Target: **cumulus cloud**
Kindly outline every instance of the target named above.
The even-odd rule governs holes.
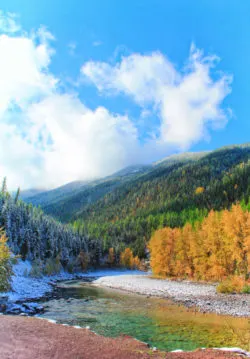
[[[84,64],[81,69],[82,75],[95,85],[101,93],[112,95],[122,93],[131,97],[137,104],[143,108],[143,113],[147,113],[149,107],[161,120],[159,142],[175,146],[180,149],[186,149],[193,143],[208,135],[209,126],[215,127],[224,126],[227,120],[227,112],[222,109],[221,105],[223,100],[231,91],[230,85],[232,80],[231,76],[223,74],[210,74],[219,59],[214,55],[206,56],[192,44],[187,62],[184,68],[178,71],[168,58],[159,52],[154,52],[148,55],[135,54],[125,57],[118,63],[114,65],[104,62],[97,62],[91,61]]]
[[[39,28],[38,31],[28,34],[21,31],[13,36],[7,33],[0,35],[0,168],[1,176],[7,175],[10,188],[20,185],[23,189],[31,186],[44,187],[50,187],[55,186],[78,179],[86,179],[106,175],[125,165],[129,164],[129,157],[137,145],[137,133],[136,129],[127,116],[112,114],[107,109],[99,107],[93,111],[85,107],[76,95],[63,93],[60,88],[60,81],[50,72],[49,67],[54,51],[51,43],[55,38],[44,28]]]
[[[213,68],[218,60],[213,56],[206,57],[199,51],[193,47],[184,69],[178,70],[161,52],[155,52],[148,55],[135,54],[125,57],[115,65],[103,62],[86,62],[81,69],[81,74],[95,85],[101,93],[113,95],[124,94],[132,98],[140,108],[141,116],[136,123],[126,115],[116,114],[103,107],[92,109],[87,108],[78,95],[65,90],[63,79],[59,79],[51,72],[50,67],[55,51],[56,42],[52,34],[44,27],[30,33],[25,32],[16,22],[16,15],[0,13],[0,177],[7,176],[11,189],[19,185],[23,188],[33,187],[54,187],[78,179],[89,179],[107,175],[127,165],[148,161],[167,154],[169,149],[176,150],[189,147],[191,143],[205,136],[209,126],[223,126],[228,118],[221,105],[224,98],[230,91],[230,77],[219,73],[215,79]],[[160,118],[151,125],[151,132],[145,136],[141,122],[149,123],[154,115]]]
[[[107,109],[100,107],[93,111],[85,107],[77,97],[66,94],[62,95],[56,94],[46,98],[42,101],[31,106],[27,114],[34,131],[33,142],[35,144],[39,140],[41,147],[41,154],[43,165],[43,177],[53,179],[53,184],[64,183],[74,180],[86,178],[94,178],[110,174],[123,165],[127,165],[137,143],[137,131],[133,125],[126,116],[114,115],[110,113]]]

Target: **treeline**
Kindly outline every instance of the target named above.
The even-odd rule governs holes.
[[[234,202],[241,201],[248,205],[250,194],[250,147],[246,145],[214,151],[196,161],[172,163],[168,165],[157,167],[145,174],[116,188],[101,199],[85,208],[81,212],[75,213],[74,227],[94,238],[101,238],[104,242],[104,247],[112,246],[120,248],[123,243],[133,249],[134,254],[140,257],[145,256],[145,247],[154,231],[165,226],[173,227],[181,227],[187,222],[201,221],[212,209],[216,210],[229,209]]]
[[[196,223],[195,225],[187,224],[182,228],[173,228],[167,227],[156,231],[149,243],[148,247],[150,251],[150,262],[154,274],[163,277],[173,277],[212,281],[222,281],[227,278],[236,276],[241,277],[245,280],[249,279],[250,269],[250,213],[242,208],[239,204],[232,206],[231,210],[225,210],[218,212],[211,210],[206,218],[200,223]]]
[[[27,259],[33,261],[45,261],[51,259],[59,258],[61,265],[65,268],[81,255],[86,254],[88,258],[88,262],[90,266],[96,266],[100,264],[104,255],[102,241],[97,239],[92,239],[75,231],[71,226],[63,224],[46,215],[39,209],[25,203],[19,199],[19,190],[13,199],[8,192],[6,186],[6,180],[5,178],[0,193],[0,226],[5,232],[8,242],[8,246],[14,254],[21,256],[23,260]]]
[[[111,248],[115,248],[116,253],[119,253],[129,246],[133,251],[134,254],[140,258],[144,258],[146,253],[146,249],[148,241],[154,231],[167,225],[172,227],[183,226],[188,222],[192,224],[198,221],[202,221],[203,219],[208,213],[207,209],[192,209],[183,210],[181,213],[173,212],[160,213],[156,215],[151,215],[144,217],[131,216],[121,220],[109,222],[97,223],[93,221],[87,221],[78,220],[73,223],[73,228],[79,233],[88,234],[89,238],[101,238],[102,240],[104,252]]]

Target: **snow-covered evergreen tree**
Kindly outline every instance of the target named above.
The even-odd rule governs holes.
[[[60,257],[63,265],[67,265],[68,262],[76,259],[81,251],[87,253],[92,260],[94,265],[98,265],[102,254],[102,243],[97,240],[91,241],[85,236],[76,231],[71,227],[61,223],[46,215],[39,209],[18,199],[20,190],[13,200],[7,191],[6,179],[4,179],[0,196],[0,226],[5,230],[8,240],[8,244],[13,253],[21,255],[22,259],[36,260],[40,260],[44,261],[52,258],[56,258]]]

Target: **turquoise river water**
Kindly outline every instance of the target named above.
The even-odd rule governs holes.
[[[129,335],[160,349],[171,351],[176,349],[189,350],[204,347],[244,347],[249,333],[249,321],[244,318],[235,318],[210,314],[203,314],[163,299],[145,297],[112,290],[94,287],[90,284],[79,281],[64,282],[56,293],[56,297],[45,302],[46,311],[42,316],[63,323],[85,327],[89,326],[91,330],[101,335],[114,337],[123,334]]]

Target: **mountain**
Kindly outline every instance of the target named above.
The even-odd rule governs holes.
[[[36,194],[35,191],[37,190],[30,190],[31,194],[29,195],[26,194],[28,192],[29,194],[29,191],[21,192],[21,196],[26,202],[30,202],[34,205],[43,207],[45,205],[49,203],[50,204],[59,201],[65,196],[73,194],[75,191],[79,190],[89,183],[86,181],[75,181],[59,187],[55,189],[50,190],[46,190],[40,191],[38,189]],[[23,193],[26,193],[24,197]]]
[[[183,154],[170,156],[158,162],[156,162],[150,165],[138,165],[130,166],[118,171],[111,175],[101,179],[97,179],[93,181],[75,181],[52,190],[41,192],[41,191],[34,195],[22,195],[23,200],[36,206],[40,206],[45,212],[65,222],[70,220],[75,217],[75,214],[83,210],[103,197],[107,194],[111,192],[124,183],[132,181],[150,172],[159,167],[167,167],[175,163],[184,163],[196,160],[203,156],[203,153],[187,153]]]
[[[154,167],[158,166],[161,167],[168,166],[171,164],[173,164],[181,162],[183,163],[198,160],[210,152],[184,152],[186,153],[174,154],[172,155],[162,159],[154,163],[153,164]]]
[[[23,190],[22,190],[20,194],[20,198],[24,200],[31,197],[35,196],[44,192],[45,190],[46,189],[31,188],[33,189]],[[16,192],[13,192],[12,195],[15,196]]]
[[[154,230],[166,226],[176,227],[183,226],[187,221],[192,223],[205,217],[210,209],[219,210],[223,208],[229,208],[235,201],[242,201],[247,205],[250,194],[250,144],[225,147],[211,152],[191,153],[170,156],[149,166],[134,166],[126,168],[108,177],[80,185],[76,184],[74,189],[62,187],[56,190],[60,195],[55,197],[51,200],[51,190],[47,195],[39,194],[31,198],[33,204],[40,203],[45,212],[63,221],[72,223],[79,232],[86,233],[92,238],[102,239],[107,247],[112,246],[116,247],[122,243],[131,246],[136,254],[143,256],[146,244]],[[41,196],[47,199],[41,203]],[[74,183],[67,186],[75,186]]]

